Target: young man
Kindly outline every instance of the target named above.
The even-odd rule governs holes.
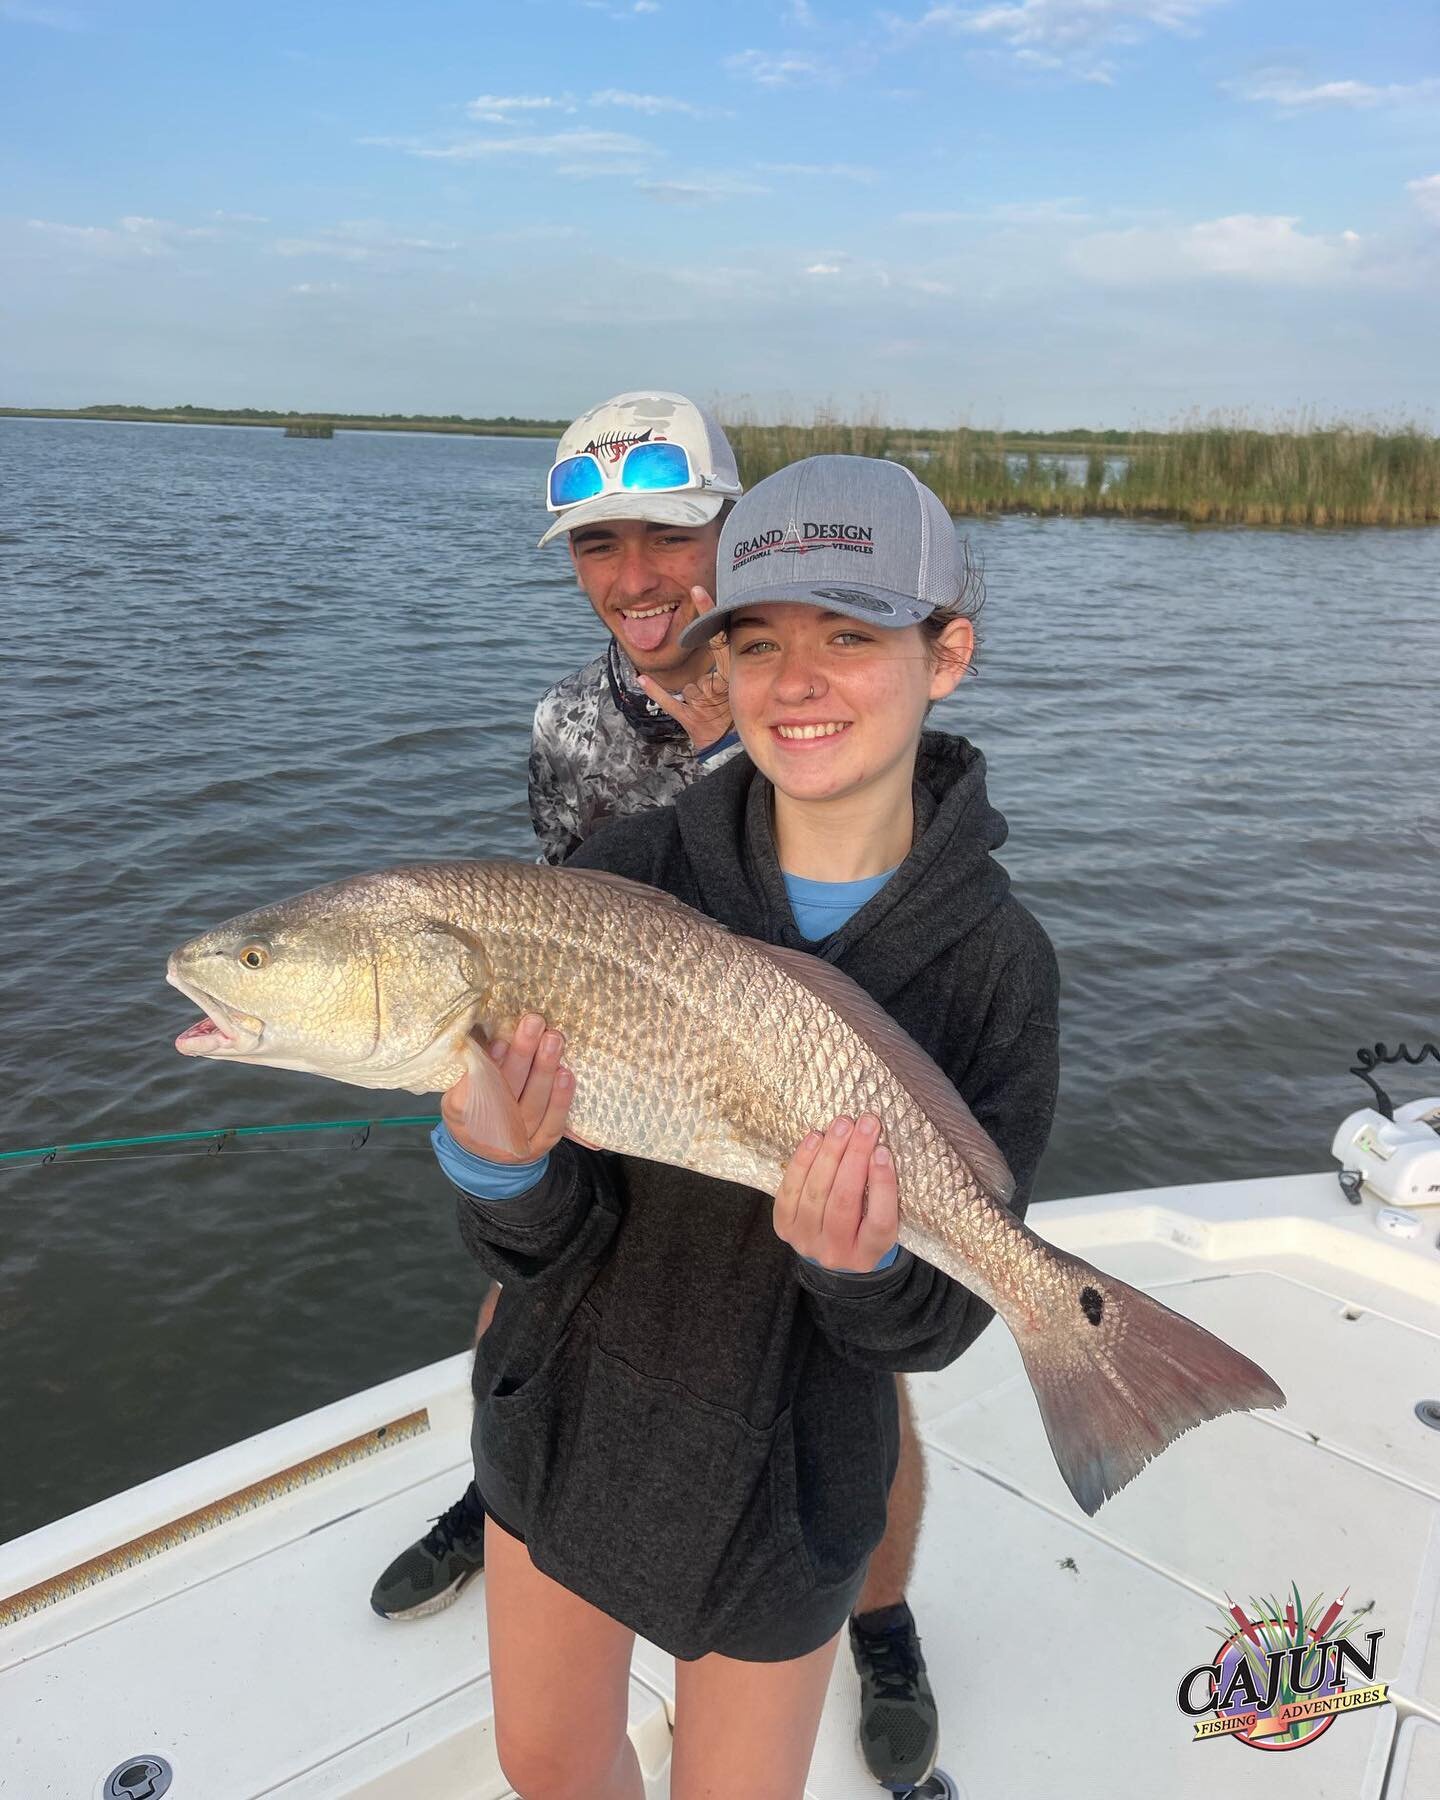
[[[604,821],[668,803],[707,772],[742,753],[708,647],[685,651],[680,636],[714,593],[716,552],[721,525],[741,488],[732,451],[718,423],[705,409],[674,393],[640,392],[619,395],[577,418],[560,440],[548,481],[547,507],[556,518],[540,541],[542,547],[564,534],[580,587],[612,637],[604,652],[542,695],[534,717],[529,765],[529,803],[543,861],[561,863]],[[862,1690],[860,1739],[867,1764],[877,1780],[896,1787],[923,1780],[933,1767],[939,1724],[914,1622],[904,1598],[923,1506],[923,1463],[903,1382],[896,1381],[900,1407],[900,1459],[892,1489],[886,1535],[874,1554],[849,1632]],[[483,1511],[473,1483],[464,1496],[383,1572],[370,1597],[373,1609],[384,1618],[417,1618],[448,1605],[483,1566]],[[497,1289],[482,1308],[477,1336],[486,1327]]]
[[[539,542],[542,547],[565,534],[579,584],[611,636],[605,652],[543,694],[535,713],[529,765],[529,805],[543,861],[560,863],[605,820],[670,802],[705,771],[741,753],[709,649],[683,650],[679,636],[696,615],[694,589],[712,592],[720,521],[742,491],[732,451],[717,422],[703,409],[675,394],[623,394],[581,416],[562,437],[548,481],[547,506],[558,516]]]

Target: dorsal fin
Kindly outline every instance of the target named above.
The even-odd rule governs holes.
[[[591,881],[602,884],[620,894],[661,907],[694,920],[728,936],[733,934],[723,925],[665,891],[635,880],[604,870],[562,865],[554,871],[571,881]]]
[[[1013,1193],[1013,1177],[1000,1150],[978,1122],[943,1070],[853,978],[835,966],[809,954],[736,934],[662,890],[604,871],[589,869],[564,870],[575,879],[593,880],[638,901],[661,906],[722,932],[773,961],[839,1016],[893,1072],[933,1125],[941,1132],[993,1200],[1007,1205]]]

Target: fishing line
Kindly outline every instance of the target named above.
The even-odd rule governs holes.
[[[53,1164],[45,1158],[24,1165],[17,1163],[0,1168],[0,1177],[22,1167],[60,1167],[72,1169],[116,1162],[149,1161],[179,1161],[202,1160],[216,1155],[217,1151],[213,1148],[203,1153],[195,1149],[181,1149],[169,1152],[150,1152],[94,1153],[74,1158],[57,1157]],[[306,1147],[298,1145],[283,1147],[276,1145],[250,1149],[232,1148],[225,1151],[223,1160],[227,1163],[240,1159],[286,1156],[298,1159]],[[360,1148],[357,1144],[348,1148]]]
[[[230,1141],[247,1138],[327,1131],[348,1131],[361,1134],[350,1147],[364,1148],[373,1130],[389,1127],[430,1127],[439,1122],[439,1115],[399,1115],[378,1118],[222,1127],[57,1144],[0,1152],[0,1165],[50,1166],[61,1160],[107,1161],[122,1160],[164,1160],[169,1152],[144,1152],[134,1156],[102,1156],[98,1152],[128,1149],[136,1145],[200,1143],[208,1145],[207,1154],[219,1154]],[[235,1153],[239,1154],[259,1154],[259,1150]]]

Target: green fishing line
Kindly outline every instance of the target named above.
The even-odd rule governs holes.
[[[142,1145],[207,1141],[218,1147],[230,1139],[272,1135],[341,1130],[369,1132],[373,1129],[401,1126],[432,1126],[439,1122],[439,1115],[408,1115],[377,1118],[281,1124],[266,1124],[149,1134],[138,1136],[83,1141],[0,1152],[0,1164],[32,1159],[50,1163],[61,1157]]]

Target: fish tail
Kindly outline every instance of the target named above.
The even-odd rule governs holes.
[[[1015,1334],[1059,1470],[1083,1511],[1091,1515],[1184,1431],[1228,1412],[1285,1405],[1285,1395],[1260,1367],[1206,1330],[1142,1292],[1064,1253],[1054,1251],[1066,1299],[1048,1320],[1023,1325]]]

